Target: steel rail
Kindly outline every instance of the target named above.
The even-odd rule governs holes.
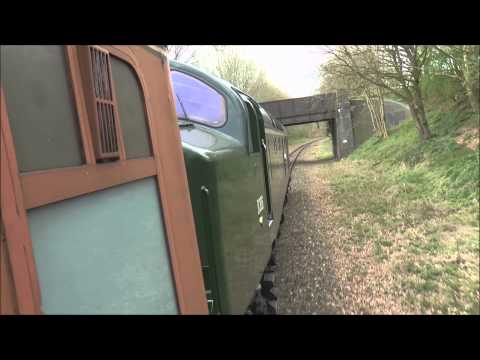
[[[322,140],[323,139],[316,139],[312,141],[311,141],[300,146],[290,153],[289,156],[290,167],[289,170],[290,176],[291,178],[291,174],[296,161],[299,156],[307,147],[311,145],[315,142]],[[294,154],[296,154],[296,155],[292,161]]]

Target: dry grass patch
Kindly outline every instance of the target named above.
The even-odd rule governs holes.
[[[335,194],[334,200],[338,209],[335,213],[343,243],[342,250],[346,258],[363,270],[354,275],[356,282],[367,283],[374,298],[365,309],[373,312],[386,313],[462,314],[479,313],[479,265],[478,212],[473,207],[461,210],[453,208],[447,202],[433,201],[427,198],[413,199],[406,188],[394,183],[382,169],[377,169],[367,162],[345,160],[322,168],[317,175],[328,180]]]

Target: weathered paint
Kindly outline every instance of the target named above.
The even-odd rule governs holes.
[[[40,291],[27,218],[26,210],[92,193],[153,176],[159,191],[168,243],[168,249],[176,290],[179,312],[183,314],[207,314],[207,305],[204,291],[193,218],[179,133],[176,121],[168,64],[163,53],[152,56],[152,50],[135,46],[101,46],[113,55],[129,63],[138,75],[140,85],[143,90],[153,156],[139,161],[127,160],[121,150],[121,161],[115,164],[96,164],[86,102],[89,103],[89,93],[85,88],[81,70],[82,66],[78,46],[66,46],[65,51],[68,62],[70,80],[74,96],[86,164],[82,166],[47,170],[40,173],[19,173],[15,149],[2,87],[0,89],[1,103],[1,214],[6,240],[0,245],[2,252],[0,275],[7,292],[1,292],[9,308],[1,307],[0,312],[17,312],[21,314],[42,313]],[[70,184],[55,190],[57,184]],[[41,193],[45,196],[32,195]]]
[[[11,265],[7,253],[8,252],[6,240],[3,230],[3,226],[0,218],[0,314],[4,314],[11,315],[18,314],[17,300],[16,299]]]

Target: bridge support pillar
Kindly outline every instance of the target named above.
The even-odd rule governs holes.
[[[354,150],[354,145],[353,127],[350,108],[350,102],[346,92],[344,91],[337,91],[336,98],[336,108],[335,131],[335,137],[332,137],[336,140],[334,144],[336,151],[336,157],[338,160],[347,156]]]

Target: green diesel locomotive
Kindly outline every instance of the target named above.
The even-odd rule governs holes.
[[[227,82],[210,75],[192,66],[170,61],[171,75],[193,210],[206,292],[210,314],[242,314],[249,309],[255,312],[274,313],[274,302],[264,302],[265,306],[259,306],[255,294],[262,294],[275,301],[273,294],[266,294],[269,289],[261,289],[262,277],[265,281],[264,272],[271,258],[273,244],[278,235],[289,178],[288,144],[285,128],[274,120],[254,99]]]

